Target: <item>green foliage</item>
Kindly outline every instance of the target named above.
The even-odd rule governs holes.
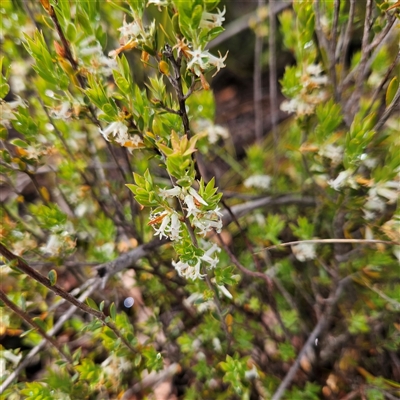
[[[214,51],[210,42],[224,30],[221,24],[235,12],[233,1],[222,8],[218,0],[62,1],[19,2],[4,0],[0,10],[3,26],[0,83],[1,264],[0,334],[5,344],[0,349],[1,378],[4,399],[94,399],[157,396],[157,386],[146,387],[147,380],[168,378],[173,393],[179,380],[184,399],[274,398],[291,367],[304,369],[292,378],[280,398],[295,399],[343,398],[359,385],[368,400],[400,395],[394,366],[400,342],[398,277],[400,215],[397,207],[400,165],[397,105],[399,94],[394,27],[398,24],[398,10],[381,0],[362,7],[356,1],[352,17],[349,2],[298,0],[278,12],[277,49],[291,54],[276,57],[282,72],[278,90],[287,98],[279,106],[289,116],[262,140],[251,141],[253,123],[245,124],[240,136],[230,138],[228,130],[214,122],[225,118],[210,86],[210,79],[225,66],[226,55]],[[16,369],[34,346],[41,346],[33,361],[43,368],[32,377],[28,368]],[[315,360],[309,347],[301,361],[297,358],[311,332],[322,327],[313,345],[319,352]],[[266,9],[261,7],[253,24],[267,29]],[[363,34],[366,15],[370,26],[367,37]],[[239,118],[248,118],[246,106]],[[279,62],[291,58],[291,66]],[[270,114],[263,107],[263,119]]]

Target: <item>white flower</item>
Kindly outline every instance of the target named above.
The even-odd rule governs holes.
[[[187,214],[186,216],[188,217],[192,215],[194,216],[200,212],[195,203],[194,200],[193,196],[189,195],[186,195],[184,199],[184,201],[187,207]]]
[[[248,188],[251,187],[260,189],[267,190],[270,188],[271,181],[272,179],[270,176],[266,175],[252,175],[244,181],[244,186]]]
[[[138,37],[142,32],[142,29],[136,21],[134,21],[130,23],[126,23],[126,16],[124,16],[123,25],[122,27],[118,28],[118,29],[121,33],[121,40],[123,44],[127,43],[130,39],[134,38],[134,39]]]
[[[346,170],[340,172],[336,179],[328,181],[329,186],[331,186],[334,190],[339,191],[341,187],[348,186],[355,188],[358,186],[352,177],[353,171],[351,170]]]
[[[175,268],[179,275],[180,276],[185,278],[186,279],[190,279],[194,280],[199,279],[203,279],[206,275],[200,273],[201,262],[199,258],[197,258],[195,265],[191,265],[187,263],[181,261],[177,262],[172,261],[172,264]]]
[[[318,154],[331,160],[331,163],[333,167],[337,166],[342,162],[343,158],[343,146],[339,146],[334,144],[328,144],[326,145],[321,147],[319,150]]]
[[[221,68],[224,68],[225,66],[224,62],[226,58],[228,53],[227,52],[224,58],[219,52],[220,56],[221,57],[217,57],[213,55],[207,50],[196,49],[192,51],[187,51],[192,57],[187,65],[188,69],[193,68],[196,75],[200,76],[202,71],[208,69],[211,65],[217,68],[216,74]]]
[[[196,192],[194,188],[189,188],[188,192],[190,192],[184,198],[184,200],[183,200],[187,207],[187,217],[193,215],[193,216],[197,215],[200,211],[196,204],[195,200],[199,203],[207,206],[208,205],[200,195]]]
[[[190,187],[188,191],[198,202],[206,206],[209,204],[198,194],[194,188]]]
[[[317,76],[321,74],[322,73],[322,69],[320,64],[311,64],[306,67],[306,72],[307,74]]]
[[[316,256],[315,248],[315,244],[311,243],[299,243],[299,244],[291,246],[293,253],[298,260],[302,262],[314,259]]]
[[[170,235],[169,235],[171,240],[177,240],[181,239],[180,234],[180,229],[181,225],[178,214],[177,213],[173,213],[171,217],[171,224],[169,230]]]
[[[154,228],[155,230],[154,236],[159,235],[160,240],[163,236],[168,237],[172,240],[177,240],[181,239],[180,233],[181,231],[181,223],[178,214],[174,212],[170,214],[166,212],[162,214],[158,218],[162,219],[161,225],[158,229]]]
[[[215,244],[213,244],[204,254],[204,255],[200,257],[203,261],[207,262],[210,266],[207,268],[215,268],[219,260],[217,256],[213,258],[212,257],[216,251],[218,253],[222,250]]]
[[[202,236],[205,236],[207,232],[212,231],[210,230],[215,229],[219,234],[221,231],[223,226],[221,218],[216,220],[214,219],[216,215],[215,213],[211,214],[211,212],[208,212],[203,215],[199,217],[195,217],[192,222],[195,227],[199,229],[198,234]]]
[[[220,70],[220,69],[225,67],[224,61],[226,60],[228,53],[229,52],[226,53],[224,57],[222,57],[221,53],[218,51],[220,57],[213,56],[210,52],[208,62],[213,66],[217,68],[217,71],[212,75],[215,76]]]
[[[161,11],[160,7],[163,6],[167,6],[168,4],[168,0],[150,0],[147,2],[147,6],[151,5],[149,4],[153,4],[157,6],[158,6],[158,10]]]
[[[225,20],[224,16],[226,11],[225,6],[223,10],[224,11],[216,10],[219,12],[215,14],[204,11],[200,22],[200,27],[202,28],[206,28],[211,29],[216,27],[220,27]]]
[[[231,293],[227,290],[225,286],[221,285],[217,285],[218,289],[221,290],[221,291],[227,298],[232,299],[233,299],[233,297]]]
[[[15,120],[16,118],[14,114],[16,108],[20,106],[24,108],[27,106],[24,102],[19,96],[16,101],[6,102],[0,99],[0,124],[1,124],[5,127],[10,127],[10,120]]]
[[[100,129],[100,132],[107,141],[109,141],[109,138],[110,134],[114,137],[116,142],[122,145],[124,145],[128,140],[129,142],[130,138],[128,134],[128,127],[123,123],[119,121],[117,121],[112,123],[107,127],[103,130]]]
[[[171,219],[169,215],[166,212],[165,215],[163,218],[160,226],[159,229],[155,229],[155,231],[154,236],[159,235],[160,240],[161,240],[163,236],[167,238],[168,236],[167,231],[168,233],[167,228],[169,224]]]
[[[208,139],[211,145],[212,144],[216,143],[220,137],[224,139],[229,138],[229,131],[225,128],[220,125],[214,125],[211,120],[205,119],[199,119],[193,122],[194,131],[200,135],[204,134],[208,136]]]
[[[175,186],[171,189],[159,189],[159,192],[160,194],[163,198],[164,199],[168,197],[178,197],[181,193],[182,189],[178,186]]]
[[[72,113],[70,104],[67,100],[59,106],[54,107],[50,110],[50,114],[53,118],[58,119],[63,119],[65,120],[71,117]]]

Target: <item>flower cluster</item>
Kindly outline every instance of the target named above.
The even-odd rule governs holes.
[[[0,124],[7,128],[11,127],[10,122],[11,120],[15,120],[16,116],[13,114],[18,110],[15,110],[19,107],[23,107],[25,109],[26,105],[23,100],[19,97],[14,101],[8,102],[1,100],[0,101]]]
[[[229,131],[225,128],[220,125],[213,124],[210,120],[202,118],[197,120],[193,122],[193,127],[194,131],[200,135],[207,135],[208,140],[210,144],[215,144],[220,138],[225,139],[229,139]]]
[[[158,193],[162,198],[164,202],[163,206],[164,210],[152,213],[150,217],[149,225],[153,227],[155,231],[154,235],[162,239],[163,237],[168,238],[176,243],[182,244],[189,237],[187,228],[184,222],[185,218],[189,221],[196,234],[203,237],[212,230],[216,230],[219,234],[222,228],[222,215],[218,206],[208,210],[209,205],[193,187],[188,188],[177,186],[169,189],[159,189]],[[198,278],[202,279],[205,275],[201,273],[202,264],[205,264],[208,269],[215,268],[218,262],[218,258],[215,254],[220,252],[220,248],[215,244],[209,245],[205,240],[201,239],[199,243],[200,248],[197,247],[192,251],[188,248],[194,244],[188,244],[185,248],[185,254],[180,254],[179,261],[173,261],[172,264],[180,276],[194,280]],[[172,199],[177,198],[181,204],[185,213],[185,217],[182,216],[165,203],[165,199]]]
[[[220,58],[213,55],[207,50],[202,50],[201,48],[197,48],[192,51],[187,51],[191,58],[187,65],[188,69],[192,69],[197,76],[201,76],[202,72],[208,69],[213,66],[217,68],[217,70],[213,76],[219,72],[221,68],[224,68],[225,66],[224,62],[227,57],[228,53],[227,52],[223,58],[219,51]]]
[[[194,280],[203,278],[207,275],[201,273],[201,263],[204,262],[208,263],[208,269],[215,268],[218,262],[218,256],[214,256],[215,253],[219,253],[221,251],[219,247],[214,243],[202,256],[199,256],[185,262],[181,260],[177,262],[173,261],[172,264],[180,276],[185,278]]]
[[[268,175],[252,175],[244,181],[244,185],[247,189],[251,187],[263,190],[267,190],[271,187],[270,186],[272,178]]]
[[[313,64],[306,67],[306,69],[300,79],[301,85],[302,87],[299,93],[289,101],[284,101],[281,105],[281,110],[287,112],[291,113],[295,112],[299,116],[309,115],[314,113],[315,108],[318,104],[327,99],[328,93],[323,87],[328,84],[328,79],[326,75],[322,75],[322,70],[320,65]]]
[[[119,121],[115,121],[108,125],[104,130],[100,129],[100,132],[108,142],[110,135],[113,136],[115,141],[122,146],[126,147],[130,153],[132,150],[141,146],[143,142],[139,135],[136,134],[132,136],[128,134],[128,128],[123,122]]]
[[[77,53],[78,53],[79,57],[84,58],[90,55],[90,67],[86,67],[87,71],[94,74],[98,73],[106,76],[110,76],[113,70],[117,68],[117,64],[115,60],[111,59],[104,55],[103,50],[101,45],[94,36],[90,36],[84,39],[79,45]]]

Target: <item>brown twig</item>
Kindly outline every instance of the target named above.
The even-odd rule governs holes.
[[[57,295],[63,298],[81,310],[93,316],[101,321],[105,325],[114,332],[117,337],[135,354],[137,351],[120,332],[116,326],[109,319],[103,312],[96,310],[81,302],[67,292],[57,284],[52,284],[49,279],[31,267],[21,258],[17,256],[7,249],[7,247],[0,243],[0,254],[4,256],[8,260],[14,262],[17,268],[24,273],[50,290]]]
[[[70,355],[66,354],[56,341],[39,325],[26,313],[24,311],[11,301],[8,298],[4,292],[0,288],[0,300],[17,315],[29,325],[39,332],[40,335],[56,349],[65,360],[72,364],[73,361]]]
[[[400,245],[400,243],[393,241],[378,240],[362,239],[314,239],[310,240],[305,240],[288,242],[277,245],[270,246],[263,249],[262,251],[267,250],[278,249],[282,247],[286,247],[303,243],[322,244],[349,243],[370,244],[377,244],[379,243],[391,245]]]
[[[277,75],[276,32],[277,31],[276,14],[272,11],[276,6],[275,0],[270,0],[269,15],[269,87],[270,105],[271,127],[273,138],[275,160],[273,161],[274,171],[274,177],[277,178],[278,168],[278,161],[276,157],[279,139],[278,136],[278,93],[277,84],[278,80]]]
[[[259,19],[254,29],[255,35],[254,61],[253,82],[253,91],[254,95],[253,100],[254,108],[255,134],[256,142],[261,143],[263,135],[263,128],[262,91],[262,54],[264,38],[261,25],[263,21],[261,20],[260,15],[262,12],[262,10],[265,6],[265,0],[258,0],[258,6],[257,10],[258,18]]]
[[[296,373],[300,366],[300,362],[314,344],[319,335],[325,330],[331,318],[334,308],[340,297],[345,286],[351,281],[352,277],[348,276],[340,281],[328,300],[327,308],[324,311],[322,316],[308,338],[305,344],[299,353],[294,363],[291,367],[283,380],[274,394],[271,400],[280,400],[295,376]]]

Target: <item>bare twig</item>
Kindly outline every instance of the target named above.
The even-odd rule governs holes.
[[[391,245],[400,245],[400,243],[393,241],[362,239],[314,239],[310,240],[305,240],[288,242],[277,245],[270,246],[263,249],[262,251],[267,250],[278,249],[282,247],[286,247],[299,244],[306,243],[318,244],[341,243],[348,243],[371,244],[377,244],[379,243]]]
[[[389,118],[393,112],[395,110],[399,108],[400,98],[400,87],[399,87],[392,101],[383,114],[377,123],[374,127],[373,130],[378,131],[382,128],[385,123]]]
[[[219,242],[235,266],[244,274],[251,277],[261,279],[265,282],[267,289],[268,301],[272,311],[282,330],[287,340],[290,340],[290,336],[289,332],[283,322],[281,317],[279,313],[274,299],[271,292],[273,287],[273,282],[271,278],[267,274],[255,271],[252,271],[243,266],[233,253],[225,243],[221,235],[217,233],[219,240]]]
[[[0,300],[17,315],[29,325],[39,332],[40,335],[58,351],[65,360],[72,364],[73,362],[72,358],[67,354],[63,350],[55,340],[39,325],[25,312],[15,304],[9,300],[5,293],[0,289]]]
[[[81,310],[95,317],[115,333],[118,338],[134,353],[138,352],[121,333],[112,321],[111,322],[103,312],[96,310],[81,302],[67,292],[57,284],[52,284],[49,279],[31,267],[21,258],[15,255],[11,252],[0,242],[0,254],[4,256],[7,260],[15,262],[17,268],[24,273],[50,290],[57,295],[63,298]]]
[[[350,4],[349,17],[344,35],[339,64],[341,68],[341,78],[339,84],[339,90],[338,88],[339,93],[342,93],[343,85],[343,79],[345,72],[345,64],[348,51],[351,39],[351,35],[354,21],[355,11],[356,0],[350,0]]]
[[[340,297],[345,286],[351,281],[352,277],[348,276],[340,281],[329,299],[328,305],[319,321],[308,338],[305,344],[299,353],[294,363],[291,367],[283,380],[274,394],[271,400],[280,400],[293,379],[300,366],[300,362],[314,344],[317,338],[326,328],[331,318],[334,308]]]
[[[263,21],[261,20],[260,15],[263,11],[265,4],[265,0],[258,0],[258,7],[257,12],[259,20],[254,29],[255,35],[254,63],[253,90],[254,98],[253,99],[254,107],[255,129],[255,133],[256,141],[260,144],[262,139],[263,133],[263,126],[262,93],[262,54],[264,38],[261,25]]]
[[[279,138],[278,137],[278,129],[277,125],[278,121],[278,97],[277,80],[278,82],[277,73],[277,65],[276,42],[276,33],[277,29],[276,18],[276,14],[271,11],[275,8],[275,0],[270,0],[269,25],[269,87],[270,105],[271,127],[273,137],[274,149],[274,155],[278,154],[277,150]],[[275,156],[273,163],[275,178],[277,175],[278,165],[278,161]]]
[[[25,357],[8,377],[4,381],[0,386],[0,394],[2,394],[7,388],[30,363],[33,358],[44,348],[47,342],[46,340],[42,340],[38,345],[31,349]],[[60,331],[65,322],[72,317],[77,309],[73,304],[67,311],[62,314],[62,315],[54,325],[46,334],[50,336],[55,334]],[[87,298],[100,286],[101,282],[99,277],[96,282],[87,289],[78,299],[82,303]]]
[[[232,37],[249,28],[252,22],[256,16],[256,11],[254,11],[241,17],[232,22],[225,27],[225,31],[212,41],[207,47],[212,48],[219,46],[219,45]],[[288,1],[276,2],[270,11],[275,15],[279,14],[281,12],[292,5],[292,1],[290,0]]]

